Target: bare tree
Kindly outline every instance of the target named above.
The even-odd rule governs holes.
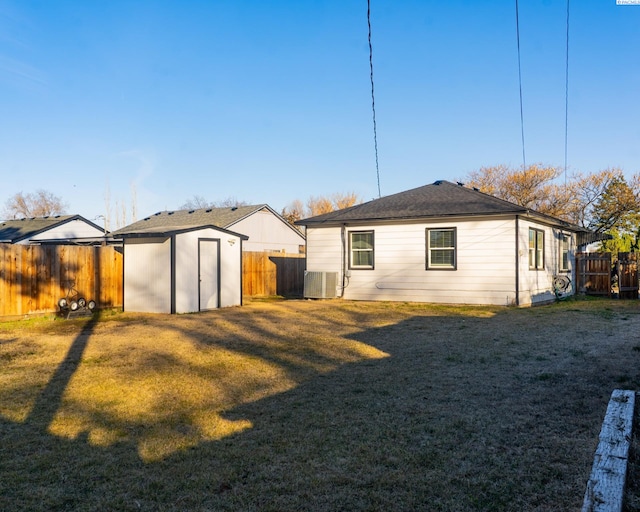
[[[247,202],[239,200],[235,197],[229,197],[225,199],[217,201],[208,201],[203,196],[195,195],[189,199],[178,208],[181,209],[187,209],[192,210],[219,207],[219,208],[244,206],[248,204]]]
[[[131,221],[136,223],[137,219],[137,188],[135,182],[131,182]]]
[[[2,216],[7,219],[14,219],[49,216],[65,214],[68,207],[62,199],[50,192],[41,189],[33,193],[29,193],[25,194],[21,192],[17,193],[6,201]]]
[[[354,192],[349,192],[347,193],[336,193],[332,195],[332,202],[336,210],[341,210],[353,206],[358,203],[362,202],[358,195]]]
[[[282,215],[288,222],[292,224],[301,219],[307,217],[315,216],[346,208],[362,203],[362,199],[353,191],[348,193],[335,193],[330,196],[313,196],[308,199],[305,207],[299,199],[294,200],[282,210]]]
[[[489,167],[470,173],[467,179],[469,185],[477,187],[484,192],[534,210],[566,220],[596,232],[614,231],[623,234],[637,231],[640,223],[640,176],[634,175],[628,184],[621,169],[608,169],[586,175],[577,172],[567,183],[561,184],[553,182],[560,176],[560,169],[534,165],[524,169],[514,170],[504,166]]]
[[[305,209],[303,203],[299,200],[296,199],[290,203],[287,207],[283,208],[282,212],[282,216],[288,222],[293,225],[297,221],[302,219],[305,215]]]
[[[334,206],[331,199],[323,196],[315,197],[311,196],[307,201],[307,209],[309,216],[315,216],[331,212],[335,210]]]
[[[207,201],[204,197],[198,195],[194,195],[193,197],[189,199],[178,208],[181,209],[185,209],[192,210],[208,208],[213,207],[215,203]]]
[[[561,170],[557,168],[538,165],[531,165],[526,168],[514,170],[505,166],[485,167],[470,173],[466,181],[469,185],[477,188],[483,192],[531,209],[547,214],[557,216],[565,214],[563,210],[566,198],[564,193],[553,181],[561,174]]]
[[[110,231],[111,229],[111,202],[110,187],[108,181],[105,190],[105,195],[104,197],[105,201],[105,205],[104,224],[105,230]]]

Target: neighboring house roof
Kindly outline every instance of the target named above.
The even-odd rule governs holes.
[[[234,225],[253,214],[262,210],[267,210],[280,219],[302,237],[303,235],[276,212],[266,204],[257,205],[230,207],[194,209],[190,210],[162,211],[113,232],[114,237],[130,235],[134,233],[158,234],[192,230],[198,228],[211,226],[228,230]]]
[[[577,232],[588,232],[585,228],[531,210],[515,204],[464,186],[440,180],[431,184],[377,199],[348,208],[297,221],[296,224],[308,226],[331,225],[340,225],[346,223],[415,220],[431,218],[507,215],[521,215],[528,214],[555,225],[560,225]]]
[[[30,239],[40,234],[52,229],[57,228],[67,223],[78,220],[82,221],[98,230],[104,229],[79,215],[57,215],[51,216],[10,220],[0,222],[0,242],[16,243]]]

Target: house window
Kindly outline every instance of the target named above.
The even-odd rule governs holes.
[[[529,269],[544,269],[544,231],[539,229],[529,228]]]
[[[446,228],[444,229],[427,229],[427,269],[456,269],[456,228]]]
[[[571,236],[566,234],[561,234],[560,243],[560,271],[569,271],[569,254],[570,248]]]
[[[350,268],[355,269],[374,269],[374,231],[355,231],[350,233]]]

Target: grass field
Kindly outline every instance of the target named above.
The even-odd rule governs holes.
[[[0,510],[106,510],[317,511],[464,510],[553,511],[580,510],[603,416],[613,388],[640,389],[640,307],[637,301],[575,300],[529,309],[331,301],[252,301],[241,307],[181,316],[110,313],[88,320],[39,319],[0,324]]]

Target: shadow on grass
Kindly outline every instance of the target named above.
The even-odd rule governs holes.
[[[66,355],[43,390],[37,398],[24,424],[28,427],[46,430],[52,422],[61,404],[62,397],[71,379],[81,363],[82,357],[97,321],[95,317],[91,317],[82,328],[72,343]]]
[[[318,361],[303,347],[285,347],[278,343],[258,346],[257,356],[283,368],[299,384],[287,391],[232,407],[221,414],[229,421],[250,421],[252,428],[216,441],[209,441],[149,464],[139,459],[136,438],[101,447],[90,445],[86,435],[67,441],[44,433],[86,347],[89,331],[75,339],[63,364],[59,366],[25,425],[1,420],[0,510],[262,510],[569,510],[580,506],[606,401],[618,375],[636,377],[639,356],[628,339],[608,339],[614,354],[605,358],[600,348],[580,338],[580,330],[610,330],[613,319],[594,318],[580,311],[564,312],[559,325],[574,325],[572,334],[564,330],[560,341],[556,324],[533,329],[540,312],[511,310],[487,319],[452,315],[429,316],[417,313],[389,325],[352,331],[347,337],[383,352],[390,357],[346,362],[327,372],[326,365],[336,363],[326,352]],[[267,315],[246,323],[244,339],[206,339],[204,345],[214,344],[250,353],[250,339],[272,334],[268,327],[278,320]],[[202,344],[196,316],[183,326],[182,335]],[[348,320],[354,325],[366,325],[366,315],[350,311]],[[37,436],[24,436],[29,424],[41,433]]]

